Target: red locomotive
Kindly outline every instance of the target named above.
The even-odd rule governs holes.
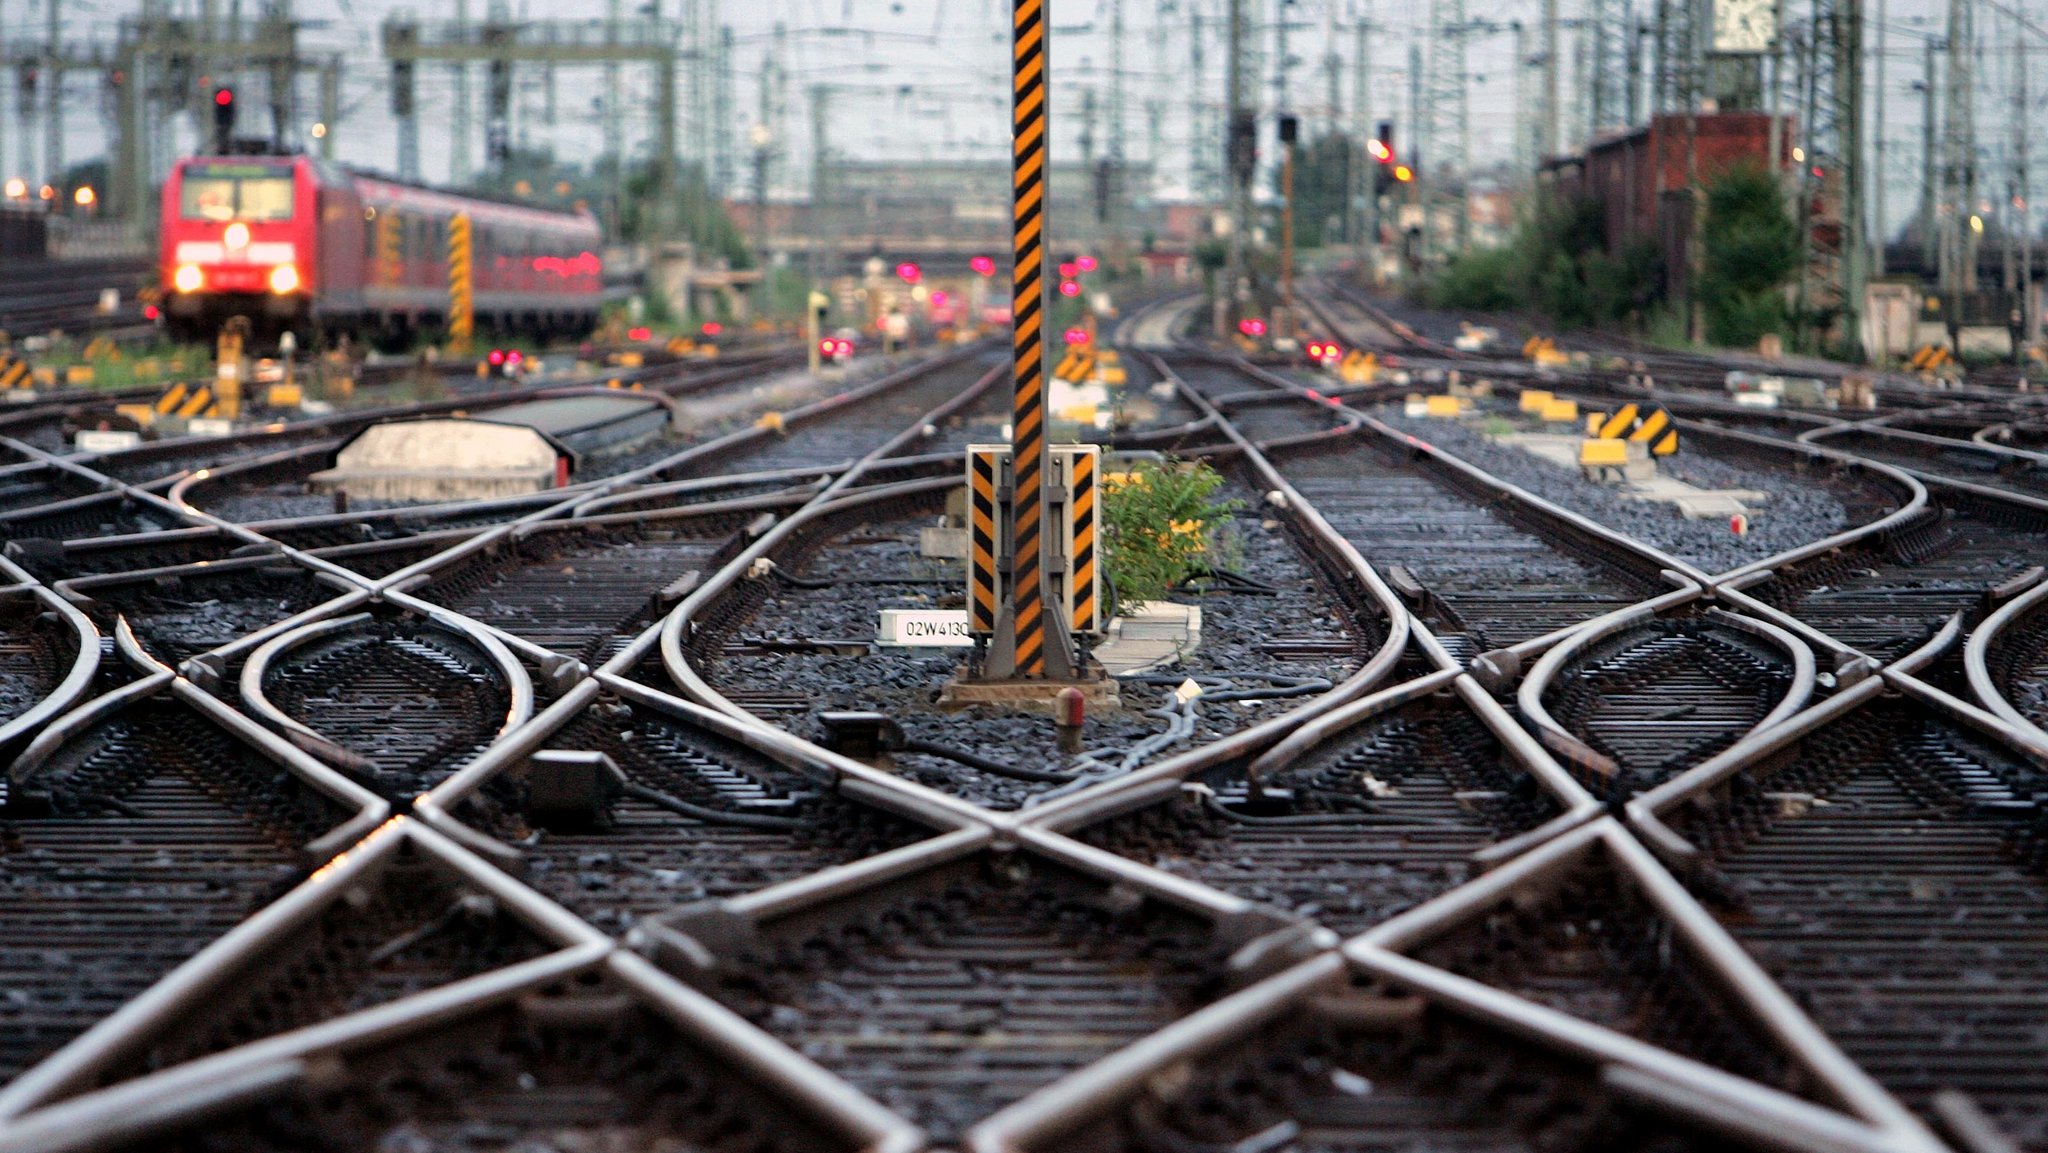
[[[593,217],[473,198],[363,175],[303,155],[202,157],[179,161],[165,184],[160,221],[165,322],[182,337],[205,339],[230,315],[247,315],[261,333],[294,330],[306,338],[351,333],[389,346],[444,326],[449,305],[448,242],[450,220],[465,213],[473,224],[473,307],[478,326],[539,337],[585,334],[595,326],[602,294],[599,229]]]

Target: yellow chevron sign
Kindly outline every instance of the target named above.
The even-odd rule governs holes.
[[[1631,403],[1625,405],[1618,411],[1604,420],[1600,425],[1595,434],[1598,439],[1619,439],[1633,429],[1637,425],[1639,410],[1638,405]]]
[[[1677,430],[1671,427],[1671,418],[1663,408],[1656,408],[1643,418],[1629,437],[1630,442],[1648,444],[1652,454],[1661,456],[1670,455],[1677,451],[1679,442]]]

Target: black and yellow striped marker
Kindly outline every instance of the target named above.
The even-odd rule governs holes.
[[[1674,454],[1678,447],[1678,434],[1676,429],[1671,427],[1671,418],[1663,408],[1656,408],[1643,418],[1629,438],[1631,442],[1649,445],[1650,454],[1661,456]]]
[[[968,449],[969,512],[968,601],[970,634],[986,636],[995,632],[1001,597],[998,568],[1000,522],[998,492],[1003,457],[1007,455],[1007,446],[976,445]]]
[[[1070,540],[1068,552],[1071,568],[1069,628],[1076,633],[1096,633],[1101,631],[1096,576],[1097,558],[1095,545],[1097,512],[1095,480],[1099,449],[1092,446],[1079,446],[1069,451],[1070,519]]]
[[[457,214],[449,221],[447,254],[449,291],[448,337],[452,351],[465,352],[470,348],[474,335],[474,318],[473,237],[471,221],[467,214]]]
[[[31,387],[32,382],[32,370],[28,362],[11,349],[0,349],[0,390],[11,390]]]
[[[1631,403],[1625,405],[1601,424],[1597,432],[1598,439],[1618,439],[1631,432],[1637,422],[1639,411],[1639,405]]]
[[[1013,366],[1011,562],[1007,646],[997,643],[988,672],[997,677],[1044,678],[1048,671],[1048,645],[1067,646],[1064,630],[1047,630],[1044,579],[1045,377],[1047,353],[1043,326],[1046,284],[1043,275],[1047,143],[1046,38],[1043,0],[1013,0],[1013,222]],[[1061,673],[1068,662],[1055,657]]]

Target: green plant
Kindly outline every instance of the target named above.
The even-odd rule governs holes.
[[[1212,499],[1225,480],[1204,462],[1169,462],[1142,462],[1127,471],[1105,473],[1102,489],[1102,546],[1104,567],[1119,603],[1127,605],[1161,599],[1184,579],[1206,569],[1218,546],[1216,531],[1243,503]]]
[[[1753,346],[1764,333],[1785,331],[1787,319],[1781,290],[1796,271],[1799,257],[1798,226],[1787,209],[1776,179],[1756,165],[1742,165],[1728,170],[1708,186],[1702,232],[1702,267],[1697,289],[1709,342],[1726,346]]]
[[[1605,210],[1596,199],[1546,199],[1522,219],[1511,241],[1500,249],[1474,249],[1457,254],[1429,282],[1424,298],[1435,307],[1487,311],[1527,308],[1539,311],[1560,327],[1582,327],[1620,323],[1639,324],[1657,299],[1661,260],[1654,242],[1639,238],[1624,243],[1617,254],[1607,253]]]

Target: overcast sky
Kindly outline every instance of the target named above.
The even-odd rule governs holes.
[[[777,141],[774,185],[780,194],[798,195],[808,182],[810,146],[809,88],[829,84],[828,136],[835,153],[864,158],[999,159],[1006,147],[1008,0],[693,0],[719,6],[719,19],[734,29],[730,134],[741,175],[759,115],[760,79],[779,24],[789,81],[781,112],[767,118]],[[1221,106],[1225,0],[1124,0],[1125,152],[1135,162],[1162,155],[1158,192],[1171,197],[1185,191],[1193,105]],[[1404,144],[1410,139],[1408,46],[1428,20],[1430,0],[1298,0],[1287,5],[1289,104],[1318,126],[1330,111],[1324,62],[1334,46],[1343,64],[1338,96],[1351,115],[1355,27],[1362,19],[1372,26],[1368,100],[1374,116],[1393,116]],[[361,63],[345,75],[336,153],[345,161],[388,170],[396,167],[396,132],[388,106],[389,75],[377,49],[377,25],[395,11],[441,20],[455,15],[455,0],[298,0],[296,13],[311,24],[307,45]],[[1944,31],[1946,6],[1937,0],[1886,0],[1885,22],[1877,24],[1878,0],[1865,0],[1872,53],[1884,32],[1886,105],[1881,120],[1873,99],[1870,119],[1885,128],[1888,217],[1895,223],[1911,213],[1919,190],[1921,44]],[[2048,88],[2048,43],[2018,33],[1995,5],[2048,17],[2048,0],[1979,0],[1980,39],[1991,47],[1980,64],[1980,158],[1993,192],[2002,192],[2013,123],[2035,124]],[[1050,0],[1056,156],[1079,157],[1085,91],[1096,89],[1098,155],[1108,151],[1112,6],[1117,0]],[[1471,150],[1477,166],[1509,160],[1517,101],[1535,100],[1535,73],[1517,92],[1513,22],[1535,29],[1541,0],[1465,1],[1466,16],[1503,26],[1469,40]],[[562,69],[552,77],[552,124],[548,76],[534,67],[520,72],[515,120],[523,140],[574,159],[599,150],[604,83],[599,69]],[[425,176],[444,180],[453,79],[447,68],[422,68],[419,79]],[[56,0],[67,39],[110,40],[117,19],[140,9],[140,0]],[[67,160],[102,151],[102,104],[96,86],[74,80],[66,125]],[[1261,107],[1270,113],[1280,100],[1274,64],[1280,0],[1245,0],[1255,17]],[[604,0],[506,0],[514,18],[590,18],[605,15]],[[0,0],[0,37],[41,37],[48,0]],[[2037,72],[2029,115],[2016,122],[2007,96],[2014,57],[2008,46],[2024,39]],[[624,81],[630,139],[644,148],[652,77],[629,66]],[[0,85],[0,170],[18,171],[21,145],[12,84]],[[1198,12],[1206,29],[1204,70],[1193,72],[1189,31]],[[1567,131],[1573,121],[1574,55],[1568,33],[1564,50]],[[1580,15],[1588,0],[1559,0],[1565,18]],[[659,0],[663,15],[674,19],[689,0]],[[197,13],[199,0],[164,0],[175,10]],[[470,18],[482,17],[488,0],[468,0]],[[1807,0],[1786,0],[1795,19]],[[263,0],[239,0],[252,15]],[[224,14],[237,0],[215,0]],[[646,0],[625,0],[629,14]],[[313,115],[310,81],[304,107]],[[481,71],[471,89],[481,99]]]

